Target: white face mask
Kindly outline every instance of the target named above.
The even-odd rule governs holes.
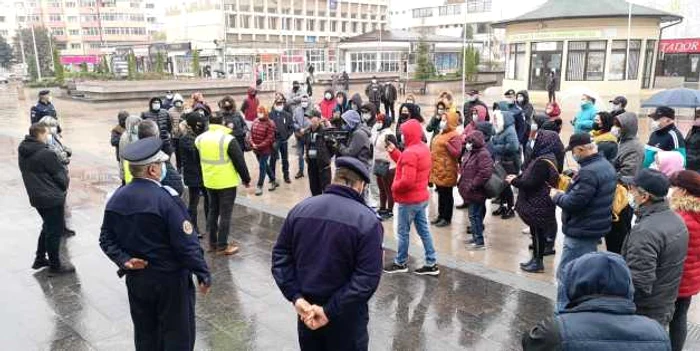
[[[445,130],[445,129],[447,126],[447,122],[445,121],[441,121],[440,124],[440,130]]]
[[[160,104],[156,103],[155,103],[151,105],[152,109],[153,110],[155,111],[160,110],[161,106]]]
[[[440,116],[444,113],[444,109],[438,109],[437,111],[437,115]]]
[[[285,107],[277,105],[274,107],[275,111],[279,112],[283,111],[283,108]]]
[[[370,120],[371,118],[371,114],[369,113],[363,113],[362,116],[363,121],[365,121],[365,122]]]
[[[621,105],[613,104],[610,105],[610,110],[613,111],[617,111],[621,109]]]
[[[324,96],[326,100],[330,100],[332,98],[332,94],[328,93],[329,94],[325,94]]]
[[[409,103],[412,104],[416,102],[413,100],[406,100],[406,103]]]
[[[472,151],[473,147],[473,144],[471,143],[466,143],[465,148],[468,151]]]
[[[258,112],[257,117],[262,119],[264,116],[264,114],[263,113],[259,113]]]
[[[614,126],[611,129],[611,134],[617,138],[621,138],[620,137],[621,132],[620,127]]]
[[[633,195],[631,192],[628,192],[628,202],[630,206],[633,210],[635,210],[637,209],[637,205]]]
[[[533,131],[533,132],[538,130],[539,128],[537,124],[536,123],[532,123],[531,126],[531,131]]]
[[[524,101],[524,97],[521,96],[517,98],[517,102],[519,103],[523,103]]]
[[[308,108],[309,104],[308,102],[301,102],[301,104],[300,104],[302,108]]]
[[[657,120],[653,120],[651,123],[651,127],[652,131],[655,131],[660,129],[661,128],[660,123],[661,122]]]

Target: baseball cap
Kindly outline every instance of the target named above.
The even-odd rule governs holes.
[[[671,184],[667,176],[658,170],[648,169],[645,168],[639,171],[635,177],[629,182],[629,184],[637,187],[657,197],[665,197],[668,193],[669,188]]]
[[[660,106],[656,108],[656,110],[651,114],[647,116],[653,119],[657,120],[663,117],[666,117],[671,119],[675,119],[675,110],[669,107],[665,106]]]
[[[627,99],[623,96],[618,96],[608,102],[623,106],[625,108],[628,102]]]
[[[516,94],[515,90],[511,89],[507,90],[504,94],[504,96],[512,95],[516,95]]]
[[[578,146],[589,145],[592,141],[589,133],[576,133],[571,136],[566,151],[570,151],[574,148]]]

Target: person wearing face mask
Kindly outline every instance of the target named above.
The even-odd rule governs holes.
[[[409,103],[405,103],[400,106],[399,111],[399,117],[397,123],[396,130],[396,134],[399,144],[397,145],[401,148],[403,146],[403,142],[401,130],[401,125],[406,122],[412,119],[417,120],[421,124],[423,124],[424,120],[420,113],[420,108],[417,104]],[[427,142],[427,139],[424,133],[423,137],[423,141]]]
[[[182,116],[185,127],[180,140],[181,144],[182,172],[183,180],[188,189],[188,212],[195,230],[199,234],[201,239],[202,233],[199,229],[198,212],[199,200],[203,197],[205,220],[208,216],[209,212],[209,199],[207,190],[204,186],[201,166],[199,152],[196,147],[195,142],[196,138],[206,131],[206,126],[203,116],[193,111]]]
[[[622,114],[626,112],[626,107],[628,102],[626,98],[623,96],[618,96],[611,100],[609,101],[610,105],[610,114],[614,117],[615,117]]]
[[[164,163],[164,168],[165,166],[167,171],[165,174],[165,178],[160,182],[164,185],[169,187],[181,195],[184,193],[184,189],[182,177],[176,170],[170,161]],[[160,135],[158,125],[153,120],[145,120],[138,124],[137,131],[138,129],[138,140],[156,136],[156,137]]]
[[[516,95],[516,103],[518,107],[522,110],[523,117],[526,123],[526,130],[527,130],[531,122],[535,112],[533,106],[530,102],[529,93],[527,90],[520,90]]]
[[[379,106],[375,105],[372,103],[366,103],[361,106],[360,111],[361,116],[363,124],[371,130],[376,123],[376,119],[379,107]]]
[[[163,100],[162,101],[162,108],[166,110],[170,110],[174,105],[175,99],[175,94],[171,91],[167,91]]]
[[[599,112],[594,119],[593,129],[591,132],[592,139],[597,144],[599,152],[610,162],[612,163],[617,156],[618,148],[618,138],[611,133],[611,130],[614,124],[614,118],[610,113],[604,112]]]
[[[307,93],[301,88],[301,84],[297,81],[293,81],[292,84],[292,88],[288,95],[286,96],[288,97],[287,102],[292,106],[290,106],[293,111],[301,102],[302,96],[303,95]]]
[[[250,151],[250,147],[246,143],[246,138],[249,132],[249,129],[242,114],[236,110],[236,104],[234,98],[227,95],[218,102],[219,111],[216,112],[216,115],[223,119],[223,125],[232,130],[232,134],[238,143],[241,150],[245,152]]]
[[[472,90],[465,96],[465,102],[463,106],[464,126],[465,128],[471,123],[472,119],[471,120],[472,112],[473,108],[477,106],[482,106],[486,112],[488,110],[488,106],[484,102],[480,100],[479,95],[479,90]]]
[[[529,125],[527,125],[522,108],[518,105],[515,92],[513,89],[509,89],[504,93],[505,100],[494,104],[494,110],[499,109],[500,111],[509,112],[513,118],[515,131],[520,145],[524,145],[528,139],[528,131]]]
[[[350,109],[360,113],[360,109],[363,104],[362,96],[358,93],[356,93],[351,97],[350,102]]]
[[[572,121],[574,128],[574,134],[583,133],[588,133],[592,130],[594,122],[595,117],[598,111],[595,105],[595,100],[593,97],[583,94],[580,103],[580,109]]]
[[[484,136],[480,130],[472,131],[466,138],[465,152],[461,159],[460,174],[458,182],[458,188],[460,195],[468,205],[469,209],[469,219],[470,227],[466,230],[473,235],[468,242],[471,249],[482,249],[484,246],[484,226],[483,222],[486,214],[486,196],[484,187],[493,172],[494,162],[489,151],[486,147]]]
[[[432,141],[441,133],[441,122],[446,111],[445,105],[443,101],[438,101],[435,108],[435,115],[431,119],[426,127],[426,131],[429,133],[432,133],[430,145],[432,145]]]
[[[336,106],[333,111],[333,116],[338,115],[338,117],[343,114],[350,109],[350,103],[345,92],[341,91],[340,91],[336,93],[335,98]],[[332,119],[335,117],[331,118]]]
[[[49,90],[41,90],[38,95],[38,100],[36,104],[30,108],[30,122],[33,124],[38,122],[42,118],[46,116],[57,117],[57,113],[52,101]]]
[[[319,111],[313,110],[307,110],[307,116],[311,123],[308,130],[303,136],[304,148],[306,152],[305,156],[307,165],[307,170],[309,178],[309,185],[312,196],[316,196],[322,194],[331,181],[331,161],[332,155],[323,138],[323,133],[325,129],[323,120],[320,116]]]
[[[383,87],[378,81],[376,76],[373,76],[371,82],[367,86],[365,90],[365,94],[371,104],[372,103],[377,107],[381,106],[382,97],[382,93]],[[358,107],[362,105],[358,104]]]
[[[670,206],[683,220],[688,230],[689,236],[687,257],[684,263],[683,273],[675,303],[674,314],[669,326],[669,332],[673,351],[682,351],[687,334],[687,316],[691,303],[692,297],[700,292],[700,176],[697,172],[685,170],[675,173],[670,179],[671,186],[670,199]]]
[[[141,117],[133,116],[128,116],[125,121],[125,131],[122,135],[119,141],[119,149],[123,150],[125,146],[134,142],[138,140],[138,126],[142,121]],[[128,165],[128,161],[124,159],[120,151],[119,157],[120,177],[122,181],[122,185],[130,183],[133,177],[129,171]]]
[[[326,90],[322,99],[319,104],[320,110],[321,115],[324,120],[330,121],[333,117],[333,113],[336,108],[337,104],[336,100],[334,99],[334,95],[332,90]]]
[[[687,154],[686,159],[686,168],[693,171],[700,172],[700,110],[696,112],[694,122],[692,127],[689,131],[685,139],[686,149]]]
[[[198,239],[198,235],[184,204],[176,192],[161,183],[167,172],[164,164],[170,163],[166,154],[161,151],[161,140],[157,137],[148,137],[128,145],[121,153],[129,161],[134,180],[129,184],[118,189],[106,204],[99,239],[100,247],[105,254],[118,268],[119,277],[126,276],[126,284],[134,329],[134,343],[136,349],[152,349],[154,345],[161,345],[165,349],[192,350],[195,342],[195,293],[192,276],[196,276],[200,293],[205,296],[211,287],[212,279]]]
[[[372,135],[374,149],[373,156],[373,174],[376,176],[379,193],[379,206],[378,213],[383,221],[393,217],[394,201],[391,189],[396,171],[396,162],[392,159],[387,150],[387,145],[390,142],[396,145],[397,141],[394,133],[392,129],[392,118],[380,113],[377,117],[378,124],[374,127]]]
[[[440,131],[434,138],[431,144],[431,153],[432,165],[430,175],[430,182],[434,184],[438,195],[438,210],[437,217],[430,223],[438,227],[445,227],[450,225],[453,215],[454,203],[453,192],[454,188],[457,184],[458,174],[458,159],[461,155],[463,147],[462,140],[456,129],[459,123],[456,113],[452,112],[442,112],[441,119],[439,127]]]
[[[169,108],[166,108],[165,101],[163,108],[167,110],[170,117],[172,130],[171,133],[171,140],[173,147],[174,154],[176,159],[176,166],[178,171],[182,173],[182,169],[181,158],[179,152],[179,142],[181,134],[180,131],[180,124],[182,120],[182,116],[184,112],[184,101],[183,97],[179,94],[175,94],[171,96],[171,104]]]
[[[652,120],[651,128],[652,132],[648,142],[645,146],[645,155],[643,167],[648,169],[654,162],[656,153],[661,150],[666,151],[676,151],[681,153],[685,160],[686,154],[686,149],[685,140],[675,124],[675,111],[668,107],[662,106],[657,108],[655,112],[649,115]]]
[[[516,175],[520,173],[519,148],[519,143],[514,124],[513,115],[509,112],[496,110],[494,113],[494,127],[496,132],[491,141],[492,148],[494,152],[493,156],[498,163],[504,168],[507,173]],[[509,219],[515,217],[514,208],[514,196],[511,187],[508,185],[498,199],[499,207],[494,211],[492,211],[492,215],[499,216],[503,219]]]
[[[655,320],[666,329],[672,319],[677,296],[688,249],[689,234],[685,223],[670,207],[666,199],[670,185],[669,179],[657,170],[643,169],[632,179],[626,178],[625,181],[630,184],[629,201],[637,216],[637,220],[622,248],[622,254],[631,272],[635,290],[634,301],[637,308],[636,313]]]
[[[273,121],[276,127],[275,132],[275,141],[273,145],[272,155],[270,159],[270,167],[274,177],[276,170],[276,166],[277,160],[281,158],[284,183],[291,183],[289,167],[288,144],[288,140],[296,130],[301,131],[301,126],[295,118],[284,110],[285,100],[276,100],[273,109],[269,114],[269,119]],[[304,109],[305,105],[308,109],[308,96],[304,95],[299,106],[295,110]],[[303,167],[303,161],[301,161],[300,167]],[[302,111],[302,120],[305,119]],[[300,113],[295,111],[295,116]]]
[[[256,120],[252,125],[250,134],[248,138],[248,142],[251,146],[259,164],[259,176],[255,193],[256,196],[261,196],[263,193],[263,187],[266,175],[268,176],[270,183],[269,191],[274,191],[279,185],[271,168],[269,163],[270,157],[273,151],[276,133],[276,126],[274,122],[269,119],[268,112],[264,106],[259,106]]]
[[[29,132],[18,147],[18,162],[23,181],[31,206],[37,210],[42,219],[43,224],[37,247],[35,259],[32,268],[36,270],[45,267],[49,267],[50,276],[74,272],[75,268],[66,261],[62,262],[60,255],[60,245],[65,226],[65,219],[64,215],[66,196],[69,184],[68,170],[60,160],[57,154],[49,149],[48,142],[50,132],[49,127],[42,123],[35,123],[29,128]]]
[[[612,205],[615,192],[617,178],[613,166],[598,152],[596,144],[592,142],[590,133],[579,133],[571,136],[566,151],[570,151],[580,168],[565,192],[552,188],[550,192],[550,196],[555,204],[562,209],[561,219],[563,227],[564,243],[558,273],[570,262],[587,253],[596,251],[599,240],[610,231],[612,220]],[[562,311],[569,302],[566,292],[561,290],[561,283],[558,290],[557,308]],[[561,275],[556,278],[561,282]]]
[[[561,117],[561,110],[559,105],[557,102],[553,102],[547,104],[545,108],[545,113],[549,119],[546,124],[550,126],[545,129],[554,131],[560,134],[563,123]]]
[[[382,91],[382,102],[384,105],[385,114],[389,115],[390,117],[395,119],[395,103],[398,97],[398,93],[396,88],[391,81],[387,81],[383,86]],[[377,109],[379,112],[379,107],[377,104]],[[396,80],[395,83],[398,84],[398,80]]]
[[[252,122],[256,120],[257,116],[258,107],[260,106],[260,102],[256,95],[257,95],[257,91],[254,87],[250,87],[247,92],[247,98],[243,102],[241,106],[241,111],[244,115],[247,124],[249,129],[251,129]]]
[[[343,123],[343,129],[349,132],[350,135],[346,143],[338,145],[337,149],[339,156],[353,157],[364,163],[368,169],[370,168],[371,156],[371,132],[367,126],[362,123],[360,114],[353,110],[350,110],[341,116]]]
[[[61,137],[58,133],[58,129],[59,125],[57,120],[50,116],[45,116],[39,121],[48,127],[49,131],[47,142],[49,149],[57,154],[61,162],[67,170],[70,163],[70,159],[72,155],[72,151],[63,141]],[[65,217],[64,224],[64,237],[73,237],[76,233],[71,227],[72,212],[67,200],[66,202],[64,212]]]
[[[294,133],[296,140],[296,148],[298,160],[298,171],[295,176],[295,179],[299,179],[304,177],[305,162],[304,141],[304,136],[310,126],[310,122],[308,115],[315,110],[315,106],[311,106],[310,98],[307,96],[303,96],[300,105],[295,109],[293,117],[293,123]]]
[[[118,113],[118,124],[114,126],[111,132],[110,143],[115,149],[115,153],[117,161],[119,162],[119,143],[121,136],[125,133],[126,129],[126,124],[125,126],[126,119],[130,114],[126,111],[123,110]]]
[[[149,100],[149,110],[141,113],[141,118],[144,120],[149,120],[153,121],[157,124],[160,138],[163,142],[163,151],[170,156],[173,152],[172,137],[171,133],[173,128],[170,116],[167,110],[162,108],[162,102],[160,98],[156,97]]]
[[[237,192],[237,187],[242,184],[249,189],[251,180],[245,160],[243,152],[231,134],[231,130],[223,125],[223,119],[219,116],[211,116],[209,130],[198,136],[195,140],[195,146],[199,153],[203,184],[208,193],[209,201],[209,212],[207,217],[209,233],[209,252],[226,255],[234,255],[238,250],[238,246],[229,242],[230,223]]]

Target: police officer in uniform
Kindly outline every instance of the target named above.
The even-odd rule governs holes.
[[[369,336],[367,331],[368,315],[368,301],[377,289],[382,271],[382,251],[383,227],[375,212],[365,204],[362,194],[370,181],[369,169],[360,160],[349,157],[340,157],[336,159],[337,169],[332,183],[323,194],[304,200],[290,211],[283,225],[272,254],[272,274],[278,286],[286,298],[293,303],[299,316],[298,323],[298,333],[301,350],[355,351],[368,349]]]
[[[46,116],[50,116],[57,119],[57,114],[54,106],[51,101],[50,90],[41,90],[38,95],[39,99],[36,105],[31,107],[30,112],[30,119],[32,124],[39,122],[42,118]],[[60,135],[60,126],[58,132]]]
[[[165,177],[168,156],[161,151],[162,141],[157,137],[149,137],[130,144],[121,151],[124,158],[129,161],[129,167],[134,178],[131,183],[118,189],[107,203],[100,235],[100,247],[119,268],[119,276],[126,275],[126,282],[134,331],[136,350],[192,350],[195,342],[195,293],[192,274],[197,277],[200,292],[205,295],[211,287],[211,277],[193,225],[190,221],[186,207],[174,190],[161,185],[160,181]]]

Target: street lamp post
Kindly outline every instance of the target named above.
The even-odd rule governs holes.
[[[466,91],[465,87],[466,83],[466,62],[465,58],[466,54],[467,32],[467,6],[463,6],[464,12],[463,38],[463,43],[461,59],[462,57],[462,104],[464,104],[466,97]]]

